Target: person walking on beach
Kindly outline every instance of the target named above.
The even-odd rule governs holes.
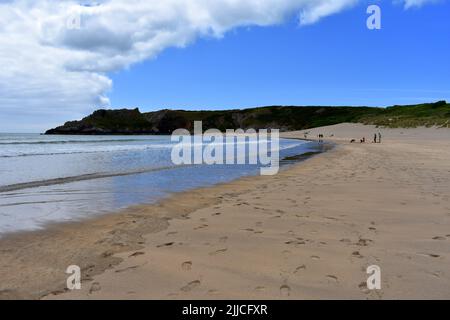
[[[378,132],[378,143],[381,143],[381,134],[382,133]]]
[[[373,143],[377,143],[377,135],[375,132],[374,136],[374,140]]]
[[[318,141],[319,143],[323,142],[323,134],[318,134]]]

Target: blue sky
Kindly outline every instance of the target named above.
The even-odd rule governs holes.
[[[382,30],[370,30],[366,28],[366,2],[338,14],[328,17],[312,25],[300,26],[295,18],[281,25],[266,27],[246,27],[233,30],[220,39],[212,38],[202,38],[186,48],[167,49],[155,58],[138,64],[127,70],[111,74],[113,88],[109,95],[113,107],[137,106],[144,110],[152,110],[164,108],[207,109],[238,108],[265,105],[358,105],[383,106],[397,104],[411,104],[450,98],[450,4],[444,3],[405,10],[403,6],[384,2],[379,4],[382,11]]]
[[[450,50],[450,0],[164,0],[64,0],[55,5],[54,0],[0,0],[0,132],[41,132],[70,120],[79,119],[100,108],[140,108],[143,112],[162,108],[205,109],[241,108],[268,105],[351,105],[386,106],[396,104],[412,104],[450,98],[450,65],[448,57]],[[367,7],[372,4],[380,5],[382,15],[382,30],[370,30],[366,27]]]

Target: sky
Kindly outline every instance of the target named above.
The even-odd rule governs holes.
[[[70,120],[79,119],[98,108],[140,108],[141,112],[170,108],[197,110],[241,108],[266,105],[352,105],[387,106],[397,104],[411,104],[445,99],[450,100],[450,2],[445,0],[387,0],[383,1],[343,0],[191,0],[139,1],[131,0],[77,1],[24,0],[0,2],[0,132],[40,132]],[[381,30],[369,30],[366,25],[368,5],[377,4],[381,10]]]

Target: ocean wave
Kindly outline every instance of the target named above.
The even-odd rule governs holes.
[[[135,151],[133,152],[144,151],[150,149],[160,149],[169,148],[172,146],[168,144],[159,144],[155,145],[146,145],[124,146],[119,145],[115,146],[109,146],[102,150],[87,150],[89,149],[81,150],[69,150],[59,151],[39,152],[41,151],[26,152],[0,153],[0,158],[13,158],[20,157],[43,156],[68,155],[73,154],[88,154],[99,153],[122,152],[126,152]]]
[[[152,141],[154,140],[136,139],[112,139],[110,140],[70,140],[50,141],[46,141],[42,140],[38,141],[14,141],[0,142],[0,146],[3,145],[33,145],[56,144],[95,144],[99,143],[128,142],[139,142]]]
[[[63,184],[67,183],[98,179],[114,177],[133,175],[152,172],[167,170],[189,166],[192,165],[171,165],[173,166],[168,166],[147,168],[127,171],[119,172],[104,172],[85,174],[73,176],[59,178],[40,180],[14,184],[2,186],[0,186],[0,193],[5,192],[9,192],[16,191],[24,189]]]
[[[134,145],[110,145],[101,150],[97,147],[93,150],[86,149],[78,150],[74,148],[74,150],[60,150],[44,152],[38,150],[26,152],[18,151],[7,151],[2,154],[1,149],[0,150],[0,158],[13,158],[20,157],[43,156],[68,155],[73,154],[88,154],[97,153],[120,152],[134,151],[135,152],[153,149],[169,149],[176,145],[175,143],[169,142],[167,143],[162,143]],[[193,147],[204,146],[216,146],[233,144],[233,142],[230,143],[225,142],[223,143],[211,143],[205,142],[202,144],[195,143],[189,144]],[[287,145],[280,145],[279,151],[280,150],[295,148],[305,143],[303,142],[298,142]],[[234,142],[234,145],[244,145],[256,144],[268,141],[248,141],[246,142]],[[125,141],[123,140],[107,140],[110,141]],[[142,140],[130,140],[133,141],[144,141]],[[8,143],[0,143],[5,145]]]

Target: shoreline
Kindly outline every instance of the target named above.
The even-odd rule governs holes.
[[[0,193],[4,192],[8,192],[31,188],[50,186],[88,180],[92,180],[108,178],[142,174],[146,173],[169,170],[175,168],[174,166],[162,166],[162,167],[143,169],[138,169],[121,172],[104,172],[83,174],[75,176],[68,176],[50,179],[40,180],[18,183],[16,183],[0,186]],[[305,141],[310,143],[314,143],[316,141],[312,140],[294,138],[285,138],[292,140],[300,140]],[[177,165],[176,168],[195,166],[193,165],[183,164],[185,165]],[[316,144],[313,148],[317,149],[319,145]],[[283,158],[280,162],[287,159]],[[320,153],[325,151],[319,151]]]
[[[1,160],[0,171],[5,173],[0,188],[0,237],[19,231],[38,230],[50,223],[84,219],[104,213],[116,212],[134,205],[153,203],[173,192],[178,192],[198,187],[210,186],[220,182],[227,182],[246,175],[260,174],[256,171],[278,170],[278,158],[266,158],[271,161],[266,164],[252,164],[253,156],[248,158],[243,164],[231,165],[229,158],[226,163],[213,166],[197,164],[175,157],[172,162],[171,148],[177,146],[167,137],[162,138],[148,138],[134,146],[134,139],[124,145],[116,140],[107,139],[102,141],[96,140],[80,147],[71,145],[75,142],[72,138],[66,141],[59,139],[51,142],[57,145],[58,150],[47,150],[49,156]],[[315,146],[315,143],[280,139],[280,158],[295,154],[305,153]],[[26,143],[38,143],[40,148],[46,148],[47,143],[35,137],[25,139]],[[18,152],[4,148],[2,154],[14,154]],[[21,137],[8,138],[8,143],[12,143]],[[15,166],[23,167],[23,170],[9,170]],[[90,148],[97,148],[98,141],[100,146],[97,153]],[[252,152],[253,148],[249,143],[246,149]],[[20,148],[27,148],[23,144],[19,142]],[[77,148],[78,152],[73,152],[72,148]],[[207,150],[205,142],[203,150]],[[29,150],[30,154],[37,150]],[[218,150],[223,147],[217,146]]]
[[[12,261],[18,258],[31,257],[31,261],[27,267],[34,268],[34,263],[36,259],[35,248],[20,253],[16,258],[14,254],[4,257],[9,253],[16,250],[22,251],[21,247],[27,247],[26,243],[38,242],[38,248],[47,243],[60,240],[64,243],[67,233],[80,232],[83,239],[84,233],[102,234],[106,232],[113,233],[112,239],[107,239],[106,243],[112,241],[111,245],[97,246],[98,242],[84,243],[83,247],[89,250],[85,255],[82,249],[74,250],[77,259],[90,261],[86,265],[80,264],[83,276],[81,281],[89,281],[92,276],[100,274],[123,261],[123,259],[114,257],[112,255],[144,248],[142,241],[146,234],[163,231],[169,226],[169,222],[174,219],[183,219],[192,212],[206,205],[215,203],[212,196],[205,202],[203,196],[198,196],[205,191],[216,194],[220,197],[221,192],[236,184],[239,185],[247,180],[257,179],[260,175],[249,175],[227,182],[223,182],[210,186],[201,187],[179,192],[174,192],[154,203],[133,205],[121,210],[104,213],[91,217],[69,222],[57,222],[46,224],[43,229],[12,232],[0,237],[0,278],[4,278],[3,273],[11,275],[6,265],[15,265]],[[61,261],[54,261],[53,268],[56,263],[58,270],[53,270],[49,273],[45,272],[45,279],[30,285],[22,282],[21,287],[27,290],[18,290],[4,289],[5,280],[0,287],[0,299],[40,299],[46,296],[65,292],[65,267],[74,264],[65,259]],[[317,153],[293,160],[288,160],[286,164],[280,165],[280,169],[289,171],[291,166],[299,165],[309,159],[333,149],[332,143],[323,144]],[[121,220],[128,220],[129,216],[133,218],[132,224],[125,233],[127,238],[125,242],[111,240],[122,236],[116,237],[116,229],[112,226],[115,221],[120,225],[128,224]],[[176,204],[189,197],[199,197],[200,204],[187,205],[183,207]],[[31,289],[32,293],[27,293],[28,287],[32,288],[39,287],[38,292]],[[311,142],[315,141],[296,138],[287,138]],[[57,249],[50,244],[51,250]],[[314,149],[318,149],[320,145],[315,145]],[[72,245],[68,245],[69,252]],[[17,268],[13,267],[11,272]],[[47,288],[41,290],[42,286]],[[75,246],[81,245],[78,242]],[[280,163],[285,160],[281,159]]]
[[[381,145],[349,144],[347,129],[353,136],[374,129],[369,126],[342,125],[329,129],[343,134],[335,136],[336,148],[289,167],[273,177],[257,176],[244,177],[232,182],[175,194],[157,204],[131,207],[123,212],[109,215],[87,222],[73,223],[10,238],[7,242],[0,240],[0,275],[3,281],[0,287],[0,299],[14,298],[79,299],[188,299],[218,299],[241,298],[245,299],[310,298],[449,298],[449,260],[450,222],[445,210],[450,208],[448,197],[440,186],[448,186],[448,173],[442,163],[450,153],[432,131],[430,140],[409,142],[410,135],[429,136],[416,130],[409,131],[406,141],[401,135]],[[364,267],[369,263],[383,263],[383,290],[379,292],[367,292],[359,287],[366,277]],[[83,278],[82,291],[64,292],[66,267],[72,264],[81,265]],[[404,161],[411,161],[411,168],[402,166]],[[78,254],[64,248],[78,248]],[[302,132],[289,133],[298,137]],[[406,168],[414,174],[404,174]],[[422,213],[432,211],[428,217]],[[443,131],[445,139],[449,131]]]
[[[8,192],[31,188],[50,186],[88,180],[93,180],[114,177],[119,177],[131,175],[137,175],[145,173],[169,170],[176,168],[185,168],[192,167],[195,165],[179,165],[175,166],[167,166],[155,168],[143,169],[139,169],[132,171],[109,173],[96,173],[42,180],[33,181],[0,186],[0,193],[4,192]],[[22,234],[37,232],[45,232],[46,228],[62,225],[87,221],[107,215],[119,213],[138,206],[154,205],[177,194],[198,189],[207,189],[219,185],[225,184],[247,177],[259,176],[257,173],[250,173],[241,176],[229,181],[213,183],[197,187],[188,188],[181,191],[172,191],[161,197],[156,199],[152,202],[137,202],[116,210],[108,211],[68,221],[54,221],[43,224],[41,228],[35,229],[10,231],[0,235],[0,241],[11,236],[19,236]],[[280,170],[284,170],[290,166],[303,161],[318,154],[325,152],[333,148],[334,144],[330,142],[324,143],[318,143],[317,141],[298,138],[285,138],[292,140],[299,140],[314,144],[308,148],[313,151],[306,151],[303,153],[290,156],[286,156],[280,159]]]

